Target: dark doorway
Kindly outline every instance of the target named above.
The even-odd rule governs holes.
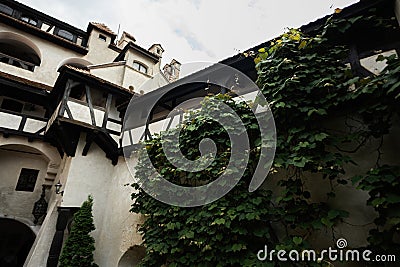
[[[0,218],[0,266],[5,267],[22,267],[31,248],[35,239],[35,235],[29,227],[22,223],[15,220],[10,219]]]

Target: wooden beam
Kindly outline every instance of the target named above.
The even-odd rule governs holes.
[[[71,86],[72,88],[71,80],[67,80],[65,87],[65,89],[63,97],[61,102],[61,106],[59,110],[59,116],[64,116],[65,109],[66,107],[70,92],[71,92]]]
[[[97,126],[96,125],[95,115],[92,102],[91,94],[89,86],[85,85],[86,93],[86,99],[89,107],[90,113],[92,124],[93,126]]]
[[[73,120],[74,119],[70,109],[68,105],[68,101],[65,105],[65,111],[67,112],[68,118]]]
[[[103,120],[102,128],[106,129],[110,110],[112,101],[112,96],[113,98],[112,94],[109,93],[107,97],[106,108],[106,109]]]
[[[116,124],[122,125],[122,122],[111,118],[108,118],[108,121],[111,122],[115,123]]]
[[[18,131],[23,131],[25,125],[27,120],[27,116],[22,115],[22,119],[19,126]]]
[[[353,71],[357,74],[363,77],[367,77],[373,75],[373,73],[368,70],[361,65],[360,59],[358,53],[357,47],[355,44],[351,44],[350,47],[349,62]]]
[[[85,156],[87,156],[88,152],[95,137],[95,133],[87,133],[86,139],[86,143],[83,149],[82,155]]]

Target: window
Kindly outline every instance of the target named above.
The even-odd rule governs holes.
[[[59,30],[57,34],[59,36],[65,39],[72,41],[74,40],[74,35],[71,33],[65,30]]]
[[[86,90],[84,85],[82,84],[80,84],[72,88],[70,92],[69,97],[79,100],[83,100],[84,96],[85,96],[85,92]]]
[[[0,4],[0,12],[4,13],[11,16],[13,13],[13,9],[7,6],[8,5]]]
[[[37,179],[39,172],[39,170],[34,169],[30,169],[22,168],[20,174],[17,185],[15,190],[18,191],[20,191],[33,192],[36,184]]]
[[[133,64],[133,68],[139,71],[140,72],[147,74],[147,67],[144,65],[140,63],[135,61]]]
[[[101,34],[99,34],[99,39],[101,39],[101,40],[106,42],[107,41],[107,37]]]
[[[21,20],[25,22],[34,26],[37,26],[38,25],[38,21],[27,16],[21,16]]]
[[[40,55],[39,57],[40,52],[39,48],[29,39],[10,32],[0,32],[0,62],[7,64],[33,72],[36,66],[40,66],[41,62]]]
[[[1,107],[3,109],[16,112],[21,113],[23,108],[23,104],[21,102],[10,99],[5,98],[2,102]]]

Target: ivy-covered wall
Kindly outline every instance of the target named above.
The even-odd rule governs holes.
[[[396,54],[387,57],[381,56],[376,59],[385,62],[387,66],[379,75],[370,74],[354,60],[354,36],[359,36],[359,31],[381,33],[398,28],[397,22],[393,16],[382,16],[381,10],[371,9],[363,15],[344,19],[329,18],[325,26],[307,34],[295,29],[290,30],[255,53],[248,51],[244,56],[254,56],[258,77],[257,83],[268,101],[273,112],[277,129],[277,149],[274,163],[263,189],[252,193],[248,193],[248,184],[258,158],[261,144],[256,120],[245,103],[234,102],[229,96],[217,95],[213,99],[230,105],[241,118],[251,139],[251,156],[244,176],[237,186],[226,196],[211,204],[195,208],[174,207],[158,202],[140,189],[139,184],[132,185],[138,190],[132,197],[134,201],[131,211],[146,214],[146,222],[140,227],[147,250],[142,266],[276,266],[288,266],[281,262],[260,262],[256,257],[257,251],[267,245],[273,249],[300,250],[308,248],[318,249],[333,246],[338,238],[345,237],[349,243],[349,248],[368,248],[377,253],[398,254],[400,250],[400,161],[397,155],[398,146],[400,99],[400,62]],[[197,173],[188,173],[175,168],[166,158],[163,152],[161,136],[146,143],[146,148],[159,172],[169,181],[186,186],[191,186],[216,179],[230,157],[226,132],[213,122],[205,108],[188,116],[180,134],[180,143],[176,146],[191,160],[199,157],[198,144],[204,138],[212,138],[216,143],[218,152],[212,167]],[[149,177],[153,174],[139,156],[136,175]],[[326,266],[328,262],[304,263],[304,266]]]

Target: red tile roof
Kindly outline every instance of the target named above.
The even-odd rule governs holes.
[[[20,77],[10,74],[0,71],[0,77],[10,80],[26,85],[34,87],[38,89],[49,91],[53,90],[52,89],[52,87],[48,85],[37,82]]]
[[[107,25],[106,25],[102,23],[94,22],[90,22],[91,25],[98,29],[102,31],[110,34],[111,35],[117,36],[116,35]]]
[[[128,93],[134,94],[134,92],[133,92],[128,89],[116,84],[103,79],[90,73],[90,71],[83,69],[78,68],[68,65],[63,66],[66,68],[82,74],[95,80],[101,83],[109,85],[119,89],[123,91],[130,92]]]
[[[136,41],[136,38],[132,35],[127,32],[124,31],[123,34],[127,35],[125,36],[127,37],[135,41]]]

